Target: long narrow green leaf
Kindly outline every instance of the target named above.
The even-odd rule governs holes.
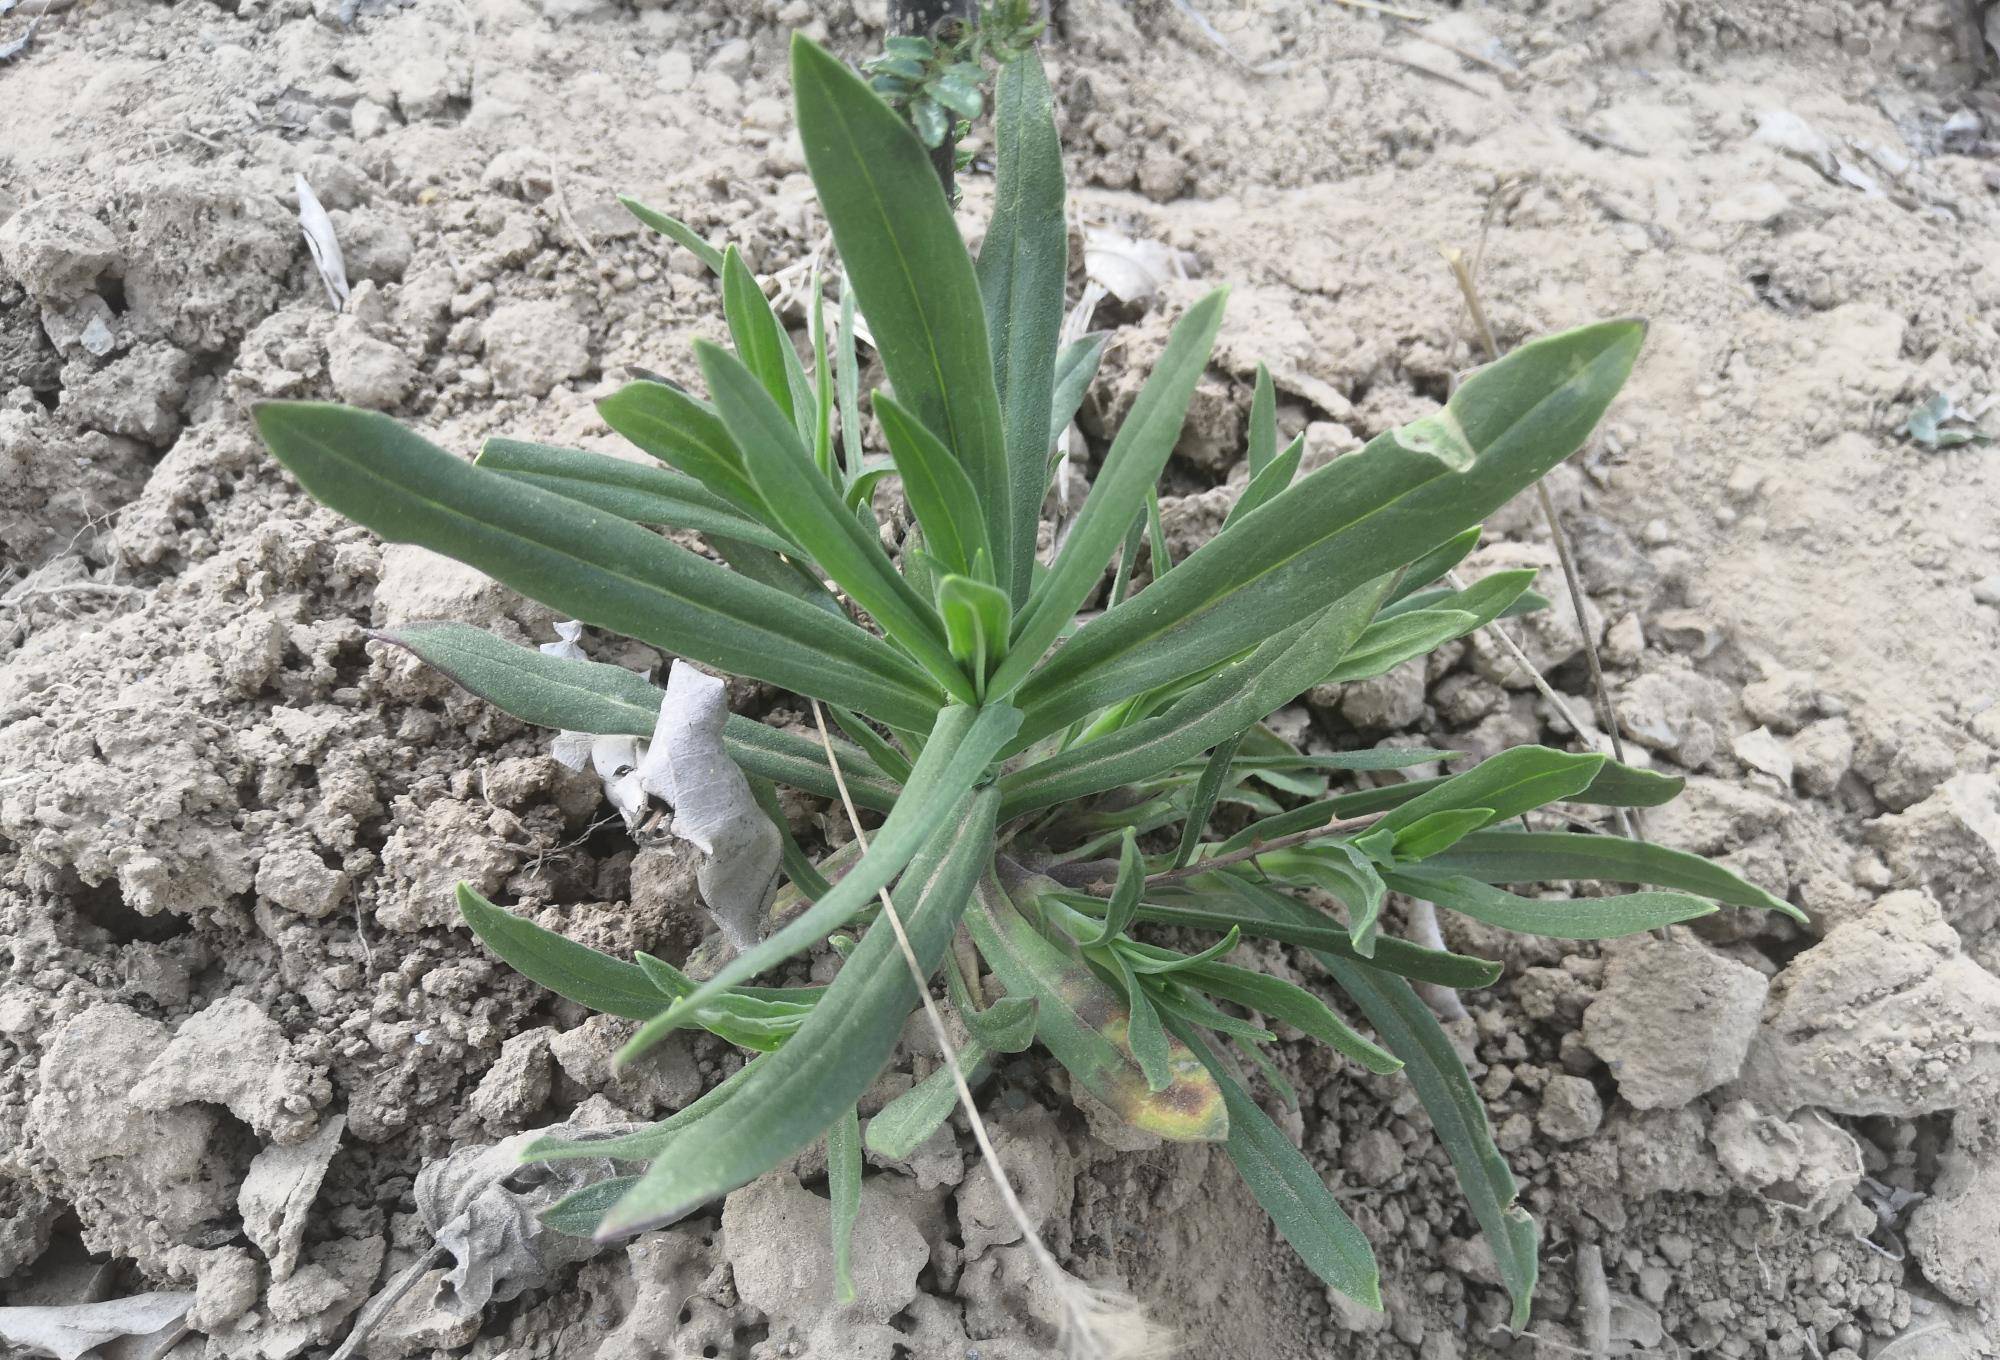
[[[1563,800],[1585,790],[1601,770],[1607,758],[1594,754],[1573,754],[1533,745],[1508,749],[1387,812],[1379,825],[1400,831],[1436,812],[1476,807],[1488,809],[1487,825],[1503,822],[1551,802]]]
[[[1481,1099],[1433,1013],[1402,978],[1329,951],[1314,950],[1314,957],[1362,1010],[1384,1045],[1405,1064],[1405,1073],[1428,1112],[1440,1140],[1454,1164],[1462,1190],[1485,1235],[1501,1277],[1513,1301],[1512,1327],[1525,1326],[1537,1273],[1538,1233],[1533,1221],[1519,1205],[1516,1182],[1495,1144]],[[1312,910],[1278,893],[1260,895],[1259,907],[1281,920],[1304,924],[1316,918]]]
[[[900,726],[926,728],[939,703],[935,684],[885,643],[844,620],[730,572],[620,518],[466,464],[377,413],[314,403],[263,403],[254,412],[260,431],[276,455],[317,499],[394,542],[415,542],[455,558],[575,619],[641,640],[675,654],[859,710]]]
[[[1561,939],[1596,940],[1632,935],[1713,914],[1719,908],[1700,898],[1673,892],[1644,892],[1596,898],[1540,899],[1521,897],[1471,878],[1413,869],[1383,873],[1391,888],[1509,931]]]
[[[799,893],[808,898],[817,898],[830,890],[830,885],[800,847],[772,782],[760,776],[745,777],[755,800],[780,834],[782,863],[786,876]]]
[[[1049,432],[1045,451],[1053,451],[1063,433],[1074,419],[1095,376],[1108,338],[1108,333],[1098,332],[1083,337],[1064,347],[1057,356]]]
[[[592,1235],[605,1210],[638,1182],[638,1176],[619,1176],[596,1182],[566,1196],[540,1213],[537,1218],[544,1226],[564,1235],[587,1238]]]
[[[1361,955],[1345,931],[1326,932],[1330,924],[1322,913],[1256,879],[1235,870],[1222,870],[1191,880],[1198,902],[1214,909],[1208,929],[1239,927],[1246,933],[1303,945],[1419,981],[1462,990],[1482,988],[1499,979],[1501,966],[1484,959],[1428,949],[1391,937],[1377,939],[1373,956]],[[1140,909],[1140,918],[1168,921],[1149,904]],[[1317,932],[1310,940],[1300,933]]]
[[[872,398],[912,511],[921,525],[928,550],[954,573],[975,576],[975,563],[988,572],[994,560],[979,494],[952,452],[888,393],[878,390]]]
[[[1059,333],[1062,326],[1068,238],[1063,166],[1051,95],[1038,55],[1030,51],[1002,66],[996,82],[994,129],[996,146],[995,205],[975,272],[985,306],[989,346],[1004,419],[1010,497],[1005,517],[1012,539],[1006,553],[1012,573],[999,582],[1017,609],[1028,599],[1039,517],[1044,494]]]
[[[456,889],[457,908],[476,935],[508,965],[538,984],[594,1011],[642,1021],[649,1020],[666,1008],[671,999],[652,984],[640,967],[579,944],[502,909],[462,883]]]
[[[1473,551],[1482,537],[1482,526],[1475,526],[1454,535],[1413,561],[1405,571],[1402,583],[1391,599],[1391,605],[1435,583]]]
[[[1240,942],[1241,932],[1233,926],[1221,940],[1193,956],[1130,942],[1123,948],[1134,971],[1146,975],[1168,975],[1211,962],[1233,952]]]
[[[1234,769],[1244,772],[1299,771],[1385,771],[1461,758],[1462,752],[1432,748],[1382,747],[1323,755],[1279,755],[1259,756],[1237,755],[1232,762]]]
[[[778,552],[797,551],[791,543],[691,477],[667,469],[645,466],[607,455],[499,438],[488,438],[474,464],[526,484],[605,510],[635,522],[722,535]]]
[[[1116,567],[1108,601],[1109,607],[1115,607],[1128,597],[1129,587],[1146,526],[1146,517],[1142,514],[1134,517],[1119,550]]]
[[[1581,443],[1619,388],[1637,355],[1645,327],[1633,320],[1587,326],[1523,346],[1462,382],[1442,411],[1377,438],[1364,450],[1336,460],[1234,522],[1148,590],[1087,624],[1021,688],[1019,703],[1031,713],[1022,737],[1029,742],[1122,698],[1234,656],[1323,602],[1412,561],[1430,546],[1463,532],[1541,476]]]
[[[1196,991],[1177,985],[1162,985],[1156,997],[1159,1007],[1168,1015],[1228,1037],[1246,1045],[1257,1045],[1275,1042],[1276,1036],[1273,1032],[1224,1012],[1209,1002]]]
[[[862,469],[865,456],[862,439],[860,412],[860,370],[856,333],[856,309],[854,296],[847,277],[843,271],[841,282],[839,331],[836,340],[836,366],[844,485],[851,489]]]
[[[1013,580],[1012,488],[1001,408],[978,279],[925,148],[903,119],[846,66],[801,34],[792,41],[792,66],[797,119],[808,169],[892,387],[900,402],[951,449],[980,494],[998,581]]]
[[[850,1266],[853,1231],[860,1211],[863,1168],[862,1149],[857,1109],[850,1108],[829,1127],[826,1136],[829,1196],[831,1203],[831,1232],[835,1285],[835,1302],[843,1304],[854,1302],[856,1295]]]
[[[847,619],[846,609],[806,560],[803,552],[795,548],[783,556],[765,548],[720,534],[709,535],[709,545],[735,572],[791,596],[842,619]]]
[[[1482,1230],[1513,1304],[1510,1324],[1516,1331],[1526,1325],[1538,1271],[1539,1233],[1533,1220],[1518,1203],[1518,1188],[1506,1161],[1495,1146],[1484,1105],[1436,1018],[1405,980],[1329,954],[1315,956],[1362,1010],[1386,1046],[1405,1062],[1405,1073],[1423,1103],[1457,1173],[1462,1190]]]
[[[373,636],[409,650],[471,692],[524,722],[551,728],[599,734],[652,735],[663,693],[641,675],[617,666],[557,657],[515,644],[463,623],[411,623]],[[725,750],[746,772],[831,799],[839,796],[819,742],[732,713],[724,727]],[[884,812],[895,804],[897,783],[865,754],[843,741],[833,743],[850,791],[860,806]]]
[[[1492,572],[1462,590],[1442,588],[1397,596],[1383,609],[1381,619],[1387,620],[1414,609],[1435,609],[1458,610],[1474,614],[1482,625],[1506,614],[1529,590],[1537,573],[1535,568]]]
[[[1489,884],[1592,880],[1639,883],[1695,894],[1732,906],[1776,911],[1801,921],[1806,918],[1796,907],[1700,856],[1658,845],[1614,836],[1558,832],[1526,832],[1496,829],[1475,832],[1424,864],[1428,872],[1466,876]]]
[[[814,362],[812,378],[814,398],[811,445],[814,463],[824,477],[844,489],[845,481],[836,464],[833,447],[835,390],[825,322],[825,302],[819,271],[815,266],[811,286],[811,327]]]
[[[1309,884],[1337,898],[1345,906],[1354,947],[1363,958],[1372,957],[1376,944],[1380,913],[1386,899],[1386,889],[1380,874],[1352,842],[1335,840],[1321,847],[1284,850],[1258,859],[1258,867],[1273,876],[1288,881]]]
[[[691,1017],[690,1023],[736,1046],[758,1052],[773,1051],[794,1034],[813,1009],[810,1001],[775,1001],[729,991]],[[614,1073],[636,1060],[663,1041],[681,1025],[668,1022],[666,1014],[656,1015],[641,1026],[612,1057]],[[694,983],[662,960],[643,953],[636,956],[642,971],[663,995],[676,998],[692,992]],[[663,969],[673,981],[661,978]]]
[[[830,800],[837,800],[841,793],[828,768],[823,747],[817,739],[778,729],[734,714],[725,723],[724,738],[726,752],[747,773],[795,787]],[[900,786],[864,753],[847,742],[832,742],[849,793],[860,807],[886,813],[896,804]]]
[[[1202,771],[1193,793],[1173,864],[1177,870],[1191,861],[1224,786],[1233,773],[1235,756],[1242,739],[1241,732],[1216,747]]]
[[[1148,490],[1146,505],[1147,537],[1152,574],[1156,579],[1173,567],[1171,553],[1166,541],[1157,488]]]
[[[618,201],[642,223],[693,252],[718,277],[723,274],[725,258],[722,252],[677,219],[651,208],[628,196],[618,195]]]
[[[774,532],[768,509],[744,469],[740,455],[715,409],[690,394],[661,382],[638,380],[599,400],[596,407],[608,426],[644,452],[697,480],[706,488]]]
[[[1256,369],[1247,436],[1247,458],[1250,478],[1253,483],[1278,456],[1275,388],[1266,365],[1260,362]]]
[[[868,1149],[889,1160],[905,1160],[945,1122],[957,1104],[956,1088],[948,1066],[942,1065],[882,1108],[867,1124],[864,1141]],[[960,1046],[959,1057],[969,1088],[986,1079],[992,1060],[975,1038]]]
[[[373,638],[408,650],[464,688],[521,721],[550,729],[650,737],[656,726],[663,692],[640,674],[618,666],[554,656],[504,640],[472,625],[440,621],[412,623],[372,634]]]
[[[762,972],[806,948],[850,918],[893,881],[915,855],[951,817],[961,814],[960,801],[985,778],[987,767],[1019,724],[1019,713],[1001,704],[976,711],[954,705],[943,710],[892,811],[870,839],[868,850],[826,896],[760,943],[726,962],[691,995],[675,1005],[675,1012],[690,1015],[718,992]]]
[[[1212,853],[1229,853],[1256,843],[1303,831],[1338,818],[1348,818],[1397,809],[1437,790],[1455,776],[1439,776],[1341,794],[1261,819],[1213,848]],[[1685,781],[1631,768],[1606,759],[1598,774],[1582,790],[1569,794],[1565,801],[1608,806],[1654,806],[1676,797]],[[1527,808],[1505,813],[1508,818]],[[1475,799],[1466,805],[1480,806]]]
[[[1233,907],[1211,911],[1200,907],[1142,903],[1136,912],[1136,919],[1163,925],[1212,931],[1240,928],[1245,935],[1334,952],[1415,980],[1460,989],[1488,986],[1502,974],[1500,966],[1481,959],[1426,950],[1387,937],[1377,940],[1375,956],[1364,959],[1353,948],[1349,932],[1328,920],[1310,926],[1246,917]]]
[[[891,1055],[918,990],[892,933],[880,923],[865,934],[807,1021],[778,1051],[758,1059],[729,1102],[681,1132],[636,1185],[606,1214],[597,1231],[600,1240],[614,1238],[673,1218],[756,1177],[795,1153],[851,1109]],[[937,965],[992,851],[996,797],[988,791],[952,797],[895,894],[912,950],[926,974]]]
[[[1323,609],[1319,617],[1284,630],[1262,644],[1250,656],[1191,689],[1163,714],[1069,749],[1002,778],[1006,817],[1150,778],[1240,733],[1311,686],[1355,640],[1387,591],[1387,578],[1360,588]]]
[[[1121,841],[1119,867],[1113,893],[1104,912],[1101,928],[1093,937],[1079,939],[1079,943],[1087,948],[1108,945],[1124,932],[1140,902],[1145,883],[1145,870],[1134,832],[1128,827]]]
[[[1315,995],[1296,985],[1258,971],[1218,962],[1206,962],[1177,972],[1175,980],[1293,1026],[1376,1073],[1388,1073],[1401,1069],[1402,1061],[1359,1034]]]
[[[685,1108],[643,1129],[626,1134],[609,1136],[544,1136],[528,1146],[522,1156],[523,1162],[533,1162],[601,1158],[620,1161],[650,1161],[661,1153],[677,1133],[730,1102],[764,1059],[760,1054]],[[590,1235],[595,1229],[595,1222],[576,1235]]]
[[[837,725],[875,763],[876,767],[898,782],[907,781],[910,773],[910,762],[906,756],[870,726],[858,715],[834,705],[831,710]]]
[[[1394,860],[1400,863],[1418,862],[1447,849],[1468,834],[1492,822],[1493,808],[1470,807],[1434,812],[1400,829],[1377,828],[1391,837]]]
[[[726,570],[610,514],[464,464],[382,415],[332,406],[267,402],[255,413],[265,441],[317,499],[395,542],[415,542],[452,556],[564,614],[714,666],[874,714],[903,726],[925,726],[938,701],[933,683],[885,644],[854,625]]]
[[[714,399],[743,456],[749,474],[775,519],[791,538],[945,688],[964,703],[974,700],[973,688],[945,647],[935,615],[895,569],[878,538],[845,509],[838,491],[817,471],[790,421],[741,362],[720,348],[697,339],[694,349]]]
[[[1306,1265],[1325,1284],[1377,1311],[1382,1310],[1378,1268],[1368,1241],[1335,1200],[1310,1162],[1250,1097],[1197,1033],[1180,1021],[1169,1025],[1215,1078],[1228,1109],[1230,1125],[1227,1151],[1250,1191]]]
[[[1127,1013],[1126,1035],[1128,1045],[1150,1091],[1156,1094],[1168,1088],[1174,1081],[1173,1058],[1168,1038],[1157,1011],[1128,960],[1113,950],[1110,956],[1117,969],[1118,980],[1125,993]]]
[[[1251,512],[1274,498],[1290,486],[1302,461],[1305,435],[1301,434],[1252,478],[1225,518],[1225,525]]]
[[[1013,653],[994,678],[993,691],[1003,697],[1025,681],[1035,664],[1062,633],[1097,584],[1135,514],[1142,510],[1178,440],[1192,393],[1206,366],[1222,317],[1227,291],[1219,288],[1187,311],[1175,326],[1167,348],[1121,426],[1064,545],[1018,621]]]
[[[1379,619],[1357,640],[1353,648],[1323,680],[1324,684],[1347,684],[1387,673],[1407,660],[1425,656],[1445,643],[1475,630],[1481,621],[1471,612],[1448,609],[1424,609]]]
[[[1173,1080],[1165,1090],[1152,1091],[1134,1056],[1128,1036],[1129,1013],[1116,991],[1101,980],[1083,961],[1046,938],[1021,915],[990,875],[981,885],[964,920],[980,953],[1010,995],[1035,999],[1037,1037],[1076,1081],[1134,1126],[1175,1141],[1218,1141],[1227,1135],[1226,1113],[1211,1079],[1184,1047],[1169,1057]]]
[[[744,265],[736,246],[730,245],[725,252],[723,279],[724,308],[738,359],[758,381],[796,430],[798,417],[789,369],[798,362],[789,338],[752,272]]]
[[[1672,776],[1630,766],[1607,759],[1602,769],[1586,788],[1571,797],[1570,801],[1608,806],[1641,807],[1659,806],[1672,801],[1685,789],[1685,776]]]

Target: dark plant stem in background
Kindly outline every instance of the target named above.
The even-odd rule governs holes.
[[[976,14],[976,0],[889,0],[889,31],[895,35],[936,36],[951,19],[970,23]],[[954,195],[956,139],[948,132],[942,143],[930,153],[946,198],[951,199]]]

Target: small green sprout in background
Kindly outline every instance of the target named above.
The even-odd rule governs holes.
[[[1001,68],[1031,49],[1046,26],[1035,0],[989,0],[970,23],[951,21],[943,33],[928,35],[899,35],[886,38],[883,52],[863,64],[873,90],[894,108],[903,112],[927,148],[935,150],[965,135],[984,110],[989,60]]]
[[[1280,447],[1273,382],[1258,368],[1249,423],[1247,488],[1214,538],[1132,590],[1131,563],[1224,317],[1223,289],[1185,309],[1050,561],[1036,551],[1055,447],[1095,374],[1102,336],[1062,344],[1068,239],[1061,157],[1047,79],[1013,3],[946,48],[892,48],[870,83],[803,37],[791,53],[800,138],[846,277],[834,346],[815,290],[811,371],[740,255],[639,204],[632,210],[715,271],[732,345],[694,342],[707,396],[647,378],[602,399],[599,413],[658,465],[495,438],[470,465],[382,415],[318,403],[263,403],[255,415],[268,446],[314,497],[380,534],[450,555],[586,625],[801,696],[846,736],[815,739],[711,706],[555,643],[538,651],[454,622],[409,624],[387,635],[516,718],[567,734],[665,743],[670,768],[628,798],[690,799],[680,758],[733,762],[779,837],[754,929],[708,971],[645,954],[617,959],[534,925],[460,886],[460,912],[489,949],[552,992],[640,1025],[625,1060],[679,1028],[706,1029],[750,1054],[741,1071],[662,1123],[613,1140],[543,1138],[530,1159],[605,1158],[634,1169],[564,1199],[544,1221],[606,1240],[674,1221],[827,1140],[835,1261],[846,1263],[863,1150],[907,1156],[1011,1055],[1035,1048],[1125,1121],[1169,1139],[1220,1143],[1251,1193],[1319,1279],[1379,1309],[1375,1255],[1313,1166],[1249,1093],[1255,1075],[1291,1099],[1268,1050],[1280,1019],[1373,1073],[1402,1072],[1428,1111],[1523,1326],[1536,1278],[1538,1238],[1464,1066],[1414,984],[1461,990],[1494,983],[1501,965],[1396,937],[1391,892],[1504,929],[1577,940],[1630,935],[1734,907],[1799,915],[1792,906],[1698,856],[1614,835],[1528,827],[1527,815],[1551,805],[1653,806],[1677,797],[1683,782],[1591,754],[1521,746],[1460,770],[1370,787],[1337,780],[1459,760],[1456,752],[1395,749],[1302,753],[1266,721],[1311,688],[1373,678],[1511,613],[1543,606],[1526,571],[1449,584],[1485,519],[1580,447],[1621,387],[1645,338],[1640,321],[1608,320],[1537,339],[1466,377],[1442,409],[1301,477],[1302,438]],[[1006,56],[995,90],[997,205],[975,263],[924,144],[880,90],[962,115],[975,107],[971,65]],[[966,1038],[955,1059],[861,1124],[855,1116],[919,1004],[952,1009]],[[816,863],[790,834],[774,784],[880,814],[880,823]],[[1297,948],[1353,1007],[1234,957],[1249,938]],[[889,381],[870,394],[887,456],[863,450],[857,305]],[[755,981],[832,938],[825,987]],[[915,524],[886,540],[872,492],[887,475],[899,478]],[[1516,895],[1505,886],[1583,880],[1642,889],[1570,898]],[[679,546],[656,527],[701,534],[713,556]],[[716,874],[741,891],[740,859]]]
[[[1940,392],[1911,408],[1905,421],[1894,431],[1930,450],[1942,450],[1970,444],[1985,445],[1993,438],[1973,425],[1976,415],[1961,409],[1949,393]]]

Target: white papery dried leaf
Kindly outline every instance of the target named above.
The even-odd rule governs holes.
[[[5,1343],[7,1355],[53,1356],[58,1360],[76,1360],[103,1344],[123,1338],[152,1336],[182,1320],[196,1299],[192,1291],[148,1293],[93,1303],[57,1306],[0,1307],[0,1343]]]
[[[572,1192],[607,1176],[608,1163],[590,1159],[522,1164],[521,1153],[550,1130],[528,1130],[495,1144],[465,1148],[421,1169],[415,1185],[416,1207],[439,1247],[450,1254],[454,1263],[441,1284],[438,1303],[460,1318],[481,1312],[490,1302],[505,1302],[546,1283],[563,1266],[594,1256],[600,1248],[591,1240],[557,1232],[541,1224],[538,1215]]]
[[[641,767],[647,750],[646,745],[634,737],[623,735],[601,735],[591,738],[590,752],[591,764],[604,786],[607,797],[617,809],[630,829],[637,829],[648,813],[648,801]]]
[[[554,626],[558,638],[556,642],[538,644],[538,650],[544,654],[567,660],[588,660],[587,656],[580,644],[583,626],[578,620],[557,621]]]
[[[1124,303],[1140,302],[1152,298],[1168,280],[1187,278],[1196,262],[1192,255],[1157,241],[1133,238],[1107,228],[1085,228],[1085,271],[1088,279],[1099,284]]]
[[[569,769],[580,772],[592,765],[592,751],[596,738],[593,734],[565,730],[558,733],[551,743],[551,755]]]
[[[678,659],[672,665],[653,739],[639,767],[643,790],[667,802],[673,810],[672,835],[693,845],[701,856],[696,880],[708,912],[733,947],[744,950],[758,938],[758,927],[778,873],[781,856],[781,834],[758,805],[743,774],[725,750],[722,731],[729,715],[725,683]]]
[[[273,1280],[283,1281],[294,1273],[312,1208],[346,1126],[346,1116],[337,1114],[323,1121],[318,1132],[304,1143],[267,1147],[252,1160],[237,1197],[245,1233],[270,1262]]]
[[[294,176],[300,225],[335,311],[342,310],[349,296],[349,285],[345,272],[344,262],[331,219],[302,174]]]

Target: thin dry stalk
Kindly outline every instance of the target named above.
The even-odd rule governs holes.
[[[1416,12],[1397,8],[1371,0],[1334,0],[1335,3],[1351,9],[1381,14],[1388,17],[1412,23],[1428,23],[1430,17]]]
[[[1592,681],[1594,701],[1600,723],[1610,742],[1614,758],[1625,764],[1626,756],[1619,721],[1611,702],[1597,644],[1587,619],[1588,604],[1567,537],[1545,482],[1538,480],[1534,486],[1561,566]],[[1502,357],[1471,270],[1462,251],[1449,249],[1442,252],[1459,286],[1489,362],[1496,362]],[[1630,838],[1644,839],[1636,818],[1621,807],[1615,812],[1622,831]],[[1573,729],[1577,726],[1574,719],[1558,704]],[[1525,654],[1516,656],[1525,665]]]
[[[571,213],[556,161],[552,158],[549,162],[552,192],[559,219],[585,255],[594,263],[598,258],[594,242],[578,225]]]
[[[961,1059],[930,990],[928,979],[909,941],[899,913],[885,888],[878,892],[883,911],[914,980],[930,1028],[952,1076],[954,1087],[982,1156],[1009,1215],[1064,1307],[1066,1345],[1075,1360],[1137,1360],[1164,1352],[1168,1338],[1128,1298],[1083,1284],[1065,1271],[1046,1246],[1020,1200],[999,1158],[966,1079]],[[865,855],[868,842],[838,763],[820,702],[812,700],[813,715],[827,759],[856,839]]]

